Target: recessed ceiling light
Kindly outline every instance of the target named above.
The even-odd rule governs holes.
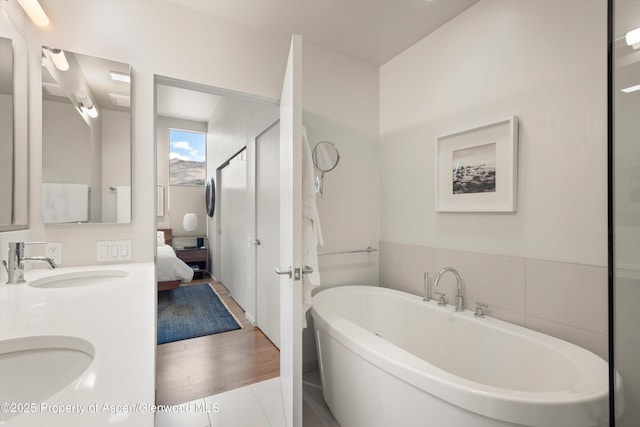
[[[67,98],[66,94],[61,88],[58,84],[54,83],[47,82],[43,82],[43,88],[50,94],[54,96],[62,97]]]
[[[126,107],[130,107],[130,98],[129,96],[110,93],[109,94],[110,98],[113,104],[119,106]]]
[[[130,78],[129,74],[114,71],[110,71],[111,78],[115,81],[123,82],[126,83],[130,83]]]
[[[629,93],[634,92],[640,90],[640,85],[636,85],[622,89],[620,90],[625,93]]]

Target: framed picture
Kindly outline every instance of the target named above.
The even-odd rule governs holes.
[[[518,147],[518,117],[512,116],[507,119],[479,127],[442,136],[436,137],[436,210],[440,212],[515,212],[517,208],[517,169]]]

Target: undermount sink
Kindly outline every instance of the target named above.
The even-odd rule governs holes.
[[[0,395],[0,402],[9,403],[42,402],[67,386],[82,375],[91,364],[95,354],[95,350],[92,344],[85,340],[79,338],[67,336],[34,336],[0,341],[0,376],[1,380]],[[0,411],[0,423],[21,414]]]
[[[29,285],[33,287],[50,288],[61,288],[83,286],[98,284],[128,276],[128,272],[120,270],[112,270],[106,269],[104,270],[90,270],[70,272],[49,275],[29,282]]]

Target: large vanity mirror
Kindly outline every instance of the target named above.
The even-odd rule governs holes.
[[[0,12],[0,196],[0,232],[27,228],[27,207],[28,199],[27,166],[28,137],[27,78],[27,52],[26,43],[5,14]]]
[[[43,47],[42,51],[43,161],[42,211],[44,224],[75,223],[131,223],[131,162],[130,65],[50,47]]]

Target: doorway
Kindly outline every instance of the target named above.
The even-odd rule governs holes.
[[[255,309],[251,309],[246,290],[232,286],[227,287],[225,282],[234,283],[229,274],[248,283],[252,278],[255,259],[251,254],[254,249],[246,240],[230,245],[224,243],[219,233],[221,220],[232,221],[240,232],[253,232],[254,203],[248,203],[237,184],[246,185],[253,176],[246,164],[252,154],[246,147],[253,144],[255,137],[278,118],[279,110],[276,102],[162,77],[156,77],[156,142],[164,131],[158,127],[162,124],[189,130],[191,124],[207,133],[207,177],[215,177],[217,205],[213,217],[204,216],[204,241],[208,250],[207,263],[210,275],[187,283],[182,283],[180,287],[209,283],[229,310],[240,322],[242,329],[162,344],[157,347],[156,398],[158,404],[177,404],[191,401],[279,376],[280,354],[278,350],[255,324]],[[157,216],[156,227],[171,228],[175,239],[184,238],[180,223],[172,227],[169,218],[181,209],[181,201],[171,197],[170,185],[167,181],[161,216]],[[168,149],[158,145],[156,166],[158,185],[165,185],[161,176],[168,163]],[[222,165],[230,159],[231,169],[225,170]],[[206,211],[204,195],[200,203],[202,212]],[[230,263],[230,257],[234,252],[236,257]],[[243,229],[243,223],[250,224]]]

